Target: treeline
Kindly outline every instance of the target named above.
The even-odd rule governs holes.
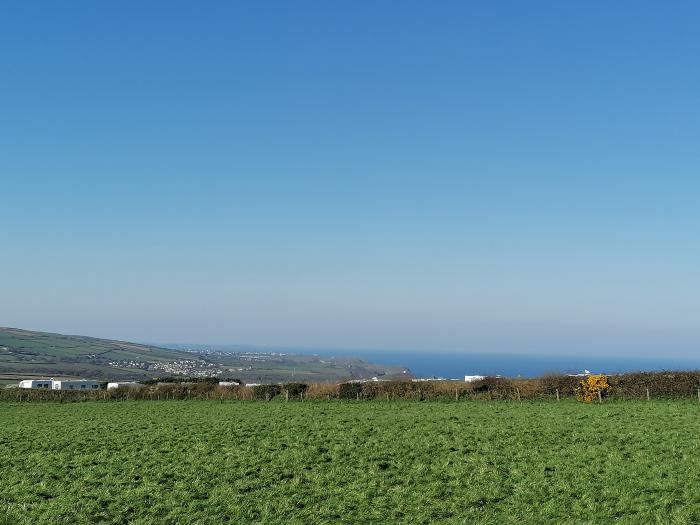
[[[349,382],[337,384],[315,383],[293,383],[247,386],[219,386],[217,381],[212,380],[161,382],[146,384],[139,388],[122,387],[110,390],[88,391],[71,391],[33,390],[14,388],[0,390],[0,400],[15,401],[63,401],[67,402],[95,400],[184,400],[191,399],[224,401],[229,400],[291,401],[316,400],[377,400],[381,401],[402,400],[538,400],[575,398],[575,392],[583,378],[563,375],[548,375],[533,379],[514,379],[489,377],[469,383],[453,381],[389,381]],[[616,399],[677,398],[700,397],[700,371],[678,372],[645,372],[608,376],[609,390],[605,397]]]

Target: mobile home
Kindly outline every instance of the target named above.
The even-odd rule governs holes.
[[[20,381],[19,388],[30,389],[52,389],[54,381],[51,379],[29,379]]]
[[[100,384],[98,381],[86,380],[57,380],[53,382],[53,390],[97,390],[100,388]]]
[[[108,390],[120,388],[141,388],[145,385],[137,382],[110,382],[106,385]]]

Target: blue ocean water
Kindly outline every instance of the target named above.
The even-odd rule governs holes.
[[[675,370],[700,370],[700,351],[697,356],[684,358],[671,356],[647,357],[578,354],[566,355],[547,355],[541,354],[482,352],[434,352],[340,349],[330,349],[287,347],[260,347],[244,345],[214,345],[164,344],[160,346],[179,349],[192,348],[238,352],[247,351],[272,352],[271,351],[339,357],[359,358],[372,363],[408,367],[417,377],[425,378],[441,377],[451,379],[463,379],[465,375],[500,375],[508,377],[534,377],[550,373],[578,373],[588,370],[593,373],[615,374],[625,372]]]
[[[418,377],[426,378],[437,377],[463,379],[465,375],[501,375],[509,377],[534,377],[549,373],[576,373],[588,370],[594,373],[604,373],[611,374],[637,371],[692,370],[700,369],[700,356],[696,358],[679,358],[669,357],[647,358],[627,356],[564,356],[482,353],[433,353],[355,350],[341,351],[305,350],[298,353],[313,353],[330,356],[357,357],[370,362],[388,365],[398,365],[408,367]]]

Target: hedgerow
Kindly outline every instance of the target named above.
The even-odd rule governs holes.
[[[138,388],[120,388],[112,390],[80,391],[28,390],[16,388],[0,389],[0,400],[19,401],[46,401],[69,402],[94,400],[107,401],[132,400],[248,400],[271,401],[281,400],[296,401],[329,399],[375,401],[414,400],[510,400],[574,398],[583,378],[575,376],[551,375],[530,379],[513,379],[497,377],[488,377],[470,383],[457,381],[379,381],[309,384],[305,383],[269,384],[250,386],[219,386],[217,381],[191,381],[179,380],[175,382],[157,381]],[[621,399],[670,398],[697,398],[700,387],[700,371],[678,371],[674,372],[645,372],[606,376],[607,386],[600,396]]]

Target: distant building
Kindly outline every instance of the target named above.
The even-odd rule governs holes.
[[[361,384],[373,382],[387,382],[391,380],[385,379],[381,379],[377,377],[373,377],[370,379],[353,379],[342,382],[345,383],[352,383]],[[251,386],[250,384],[246,386]]]
[[[19,388],[30,389],[52,389],[54,381],[51,379],[35,379],[33,380],[29,379],[20,381]]]
[[[223,387],[240,386],[240,384],[239,382],[231,381],[219,381],[218,385]]]
[[[108,390],[120,388],[141,388],[145,385],[137,382],[110,382],[106,385]]]
[[[582,373],[571,374],[567,374],[568,377],[585,377],[591,375],[591,373],[589,370],[585,369],[584,370]]]
[[[53,382],[53,390],[79,390],[83,391],[88,390],[98,390],[100,387],[100,383],[96,381],[88,380],[57,380]]]
[[[486,377],[482,375],[465,375],[464,377],[464,381],[467,382],[472,382],[484,379]]]

